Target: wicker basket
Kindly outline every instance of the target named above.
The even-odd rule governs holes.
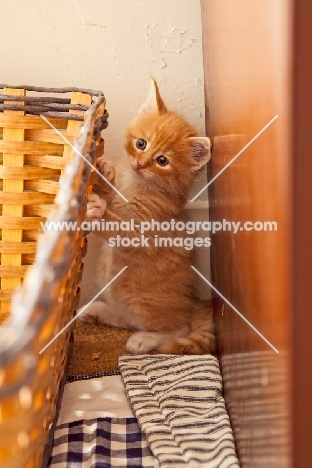
[[[77,134],[85,113],[90,107],[93,95],[101,102],[97,111],[99,115],[104,112],[104,98],[102,93],[72,88],[54,89],[27,87],[9,88],[0,85],[5,90],[5,94],[0,95],[0,128],[0,155],[2,152],[0,163],[0,178],[4,182],[0,194],[0,203],[2,210],[0,221],[0,228],[2,232],[0,244],[1,263],[0,270],[1,285],[0,298],[1,303],[0,316],[3,320],[9,313],[12,290],[19,286],[29,265],[33,263],[38,235],[42,232],[40,223],[45,220],[52,207],[58,188],[58,180],[65,165],[72,157],[72,148],[63,141],[62,136],[72,143]],[[49,94],[53,92],[54,96],[26,96],[26,90]],[[97,155],[103,153],[103,140],[97,139]],[[54,95],[71,91],[71,99]],[[44,115],[60,134],[55,131],[40,115]],[[107,113],[101,121],[101,127],[105,126],[107,119]]]
[[[4,190],[0,194],[2,208],[1,225],[1,315],[8,316],[12,292],[19,286],[12,296],[10,315],[0,328],[0,466],[8,468],[37,468],[41,466],[49,428],[54,418],[60,381],[63,376],[72,324],[57,336],[62,329],[70,323],[79,300],[79,284],[82,274],[81,259],[86,249],[86,243],[80,230],[58,230],[42,232],[40,222],[82,222],[85,212],[86,193],[90,190],[90,168],[96,157],[103,153],[103,142],[100,131],[107,125],[104,95],[89,90],[73,89],[49,89],[20,86],[5,88],[6,96],[0,96],[1,105],[0,125],[3,129],[3,138],[0,142],[0,150],[3,154],[3,161],[0,167]],[[53,93],[71,92],[71,99],[26,96],[26,90]],[[75,145],[75,155],[69,145],[65,144],[61,135]],[[58,131],[53,130],[40,114],[44,115]],[[14,101],[9,101],[9,95],[14,95]],[[81,119],[84,123],[80,131]]]

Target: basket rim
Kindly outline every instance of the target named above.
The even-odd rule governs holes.
[[[79,92],[87,94],[98,97],[104,96],[103,92],[90,89],[87,88],[71,87],[43,87],[27,85],[18,85],[0,84],[0,89],[8,88],[15,89],[23,89],[27,91],[41,92],[50,93],[64,93]]]
[[[75,87],[63,87],[57,88],[41,87],[25,85],[18,85],[0,84],[0,89],[21,89],[27,91],[31,91],[54,94],[65,93],[80,93],[89,95],[94,98],[90,106],[71,103],[70,99],[64,97],[38,96],[16,96],[0,94],[0,116],[4,110],[25,111],[25,117],[32,115],[38,116],[43,115],[47,117],[69,120],[84,121],[84,116],[69,112],[72,110],[80,110],[85,112],[90,110],[93,104],[107,102],[102,91],[96,91],[91,89]],[[102,130],[108,127],[108,114],[106,108],[104,114],[100,117],[101,123],[100,129]]]

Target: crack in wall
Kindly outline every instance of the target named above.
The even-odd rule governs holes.
[[[53,25],[47,17],[43,14],[41,9],[40,2],[38,2],[37,5],[39,13],[39,15],[52,27],[50,28],[56,29],[56,26]]]
[[[156,23],[153,27],[153,31],[149,24],[145,25],[146,32],[146,36],[151,48],[152,52],[156,54],[158,59],[160,54],[167,53],[171,53],[180,54],[185,50],[194,47],[198,47],[194,44],[196,43],[196,39],[188,35],[189,34],[188,30],[180,31],[176,28],[172,26],[172,30],[160,35],[157,27],[161,23]],[[156,52],[155,48],[161,49]]]
[[[196,39],[195,39],[188,35],[188,30],[180,31],[176,28],[172,28],[171,32],[165,35],[159,35],[157,43],[160,43],[159,39],[164,39],[163,48],[164,46],[164,51],[172,53],[180,54],[185,50],[190,48],[194,46]]]
[[[113,59],[115,72],[116,72],[117,80],[121,86],[122,85],[123,85],[122,81],[122,77],[120,72],[119,69],[118,60],[117,49],[114,42],[109,25],[105,25],[97,23],[87,22],[84,18],[84,16],[78,3],[77,0],[72,0],[72,1],[79,16],[83,25],[89,27],[95,27],[101,29],[106,29],[108,36],[110,44],[110,48],[112,53],[111,55]]]
[[[160,29],[164,29],[163,23],[156,23],[151,26],[148,22],[143,28],[146,30],[145,35],[151,51],[152,57],[149,62],[153,65],[154,68],[161,70],[168,67],[168,60],[166,60],[166,54],[182,54],[184,50],[199,46],[196,45],[196,39],[190,36],[188,29],[181,31],[175,27],[171,23],[170,30],[164,31]],[[194,86],[192,84],[187,86]]]

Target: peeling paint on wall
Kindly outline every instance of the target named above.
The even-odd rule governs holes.
[[[179,31],[179,29],[171,27],[173,28],[165,34],[162,34],[159,30],[159,24],[153,27],[147,34],[148,40],[150,41],[152,49],[157,48],[157,54],[160,54],[166,52],[176,53],[180,54],[184,50],[190,48],[195,42],[196,44],[196,39],[189,36],[189,32],[187,30],[183,31]]]

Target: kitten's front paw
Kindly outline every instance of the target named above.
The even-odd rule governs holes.
[[[87,205],[87,210],[86,214],[87,220],[95,220],[102,219],[106,209],[106,201],[98,196],[97,194],[92,194],[88,196]]]
[[[152,337],[150,333],[142,331],[143,332],[137,332],[130,336],[127,342],[126,347],[127,352],[134,354],[146,354],[157,348],[159,343],[154,337]]]
[[[102,156],[97,159],[97,167],[100,173],[110,182],[112,182],[115,176],[115,171],[113,165],[103,156]]]

